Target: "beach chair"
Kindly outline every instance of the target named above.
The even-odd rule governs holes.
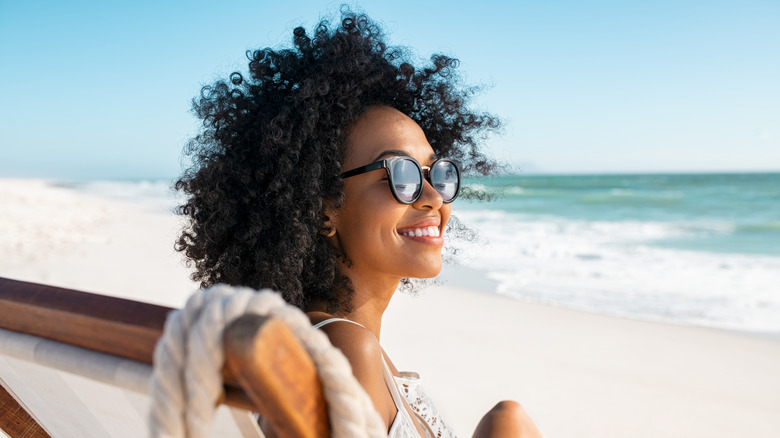
[[[166,316],[173,309],[146,303],[32,283],[0,278],[0,428],[9,437],[135,437],[147,435],[148,389],[155,344],[162,334]],[[256,412],[269,422],[280,437],[328,437],[330,430],[322,386],[311,358],[286,325],[278,319],[253,315],[241,317],[226,329],[223,336],[226,364],[222,372],[225,384],[223,399],[212,430],[212,436],[229,437],[257,437],[262,436],[252,412]]]

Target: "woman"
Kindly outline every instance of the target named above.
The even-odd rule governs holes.
[[[457,82],[455,59],[436,54],[425,69],[414,68],[404,48],[387,48],[381,31],[366,17],[343,9],[341,22],[333,29],[323,20],[310,38],[302,28],[294,29],[294,48],[285,50],[264,49],[249,53],[249,78],[234,72],[229,81],[205,87],[193,107],[205,125],[203,131],[187,145],[195,163],[175,185],[189,197],[179,211],[190,219],[176,246],[185,253],[196,269],[192,277],[204,287],[221,283],[279,290],[287,301],[303,309],[350,361],[355,376],[365,389],[388,428],[389,436],[452,436],[424,395],[406,401],[400,384],[417,385],[415,379],[403,378],[379,345],[382,315],[398,286],[413,287],[408,278],[430,278],[441,271],[443,235],[458,227],[447,228],[452,202],[459,194],[460,172],[490,173],[494,165],[480,153],[475,139],[481,132],[499,127],[495,117],[473,111],[466,105],[471,91],[462,91]],[[516,402],[501,402],[484,417],[474,436],[538,436],[538,432]]]

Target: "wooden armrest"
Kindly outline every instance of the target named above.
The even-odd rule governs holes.
[[[226,366],[252,401],[268,420],[278,436],[284,438],[320,438],[329,436],[329,424],[324,396],[314,363],[298,340],[285,323],[278,319],[254,315],[247,315],[233,322],[224,332],[223,341],[226,357]]]
[[[156,341],[161,337],[167,314],[174,309],[152,304],[39,284],[8,279],[0,277],[0,328],[28,334],[144,363],[151,364]]]

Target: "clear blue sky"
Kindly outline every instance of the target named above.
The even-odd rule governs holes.
[[[504,134],[487,142],[494,155],[531,171],[557,172],[780,171],[780,4],[777,0],[707,1],[437,1],[363,1],[356,5],[386,26],[392,44],[412,45],[421,57],[439,50],[460,57],[463,72],[469,80],[493,85],[478,99],[479,106],[503,117],[507,123]],[[339,2],[288,1],[22,1],[0,0],[0,175],[63,178],[94,178],[173,177],[181,171],[181,148],[198,126],[188,107],[201,86],[236,69],[246,69],[245,50],[289,44],[292,28],[301,24],[309,28],[322,16],[337,14]]]

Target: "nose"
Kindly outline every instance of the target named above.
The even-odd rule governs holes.
[[[413,203],[413,206],[418,209],[425,209],[436,210],[440,209],[443,204],[443,198],[434,188],[428,180],[428,178],[423,178],[423,184],[422,191],[419,198]]]

